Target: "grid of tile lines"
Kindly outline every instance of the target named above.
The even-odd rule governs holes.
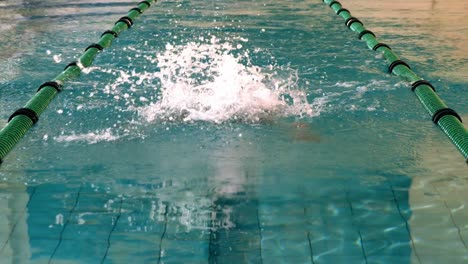
[[[368,262],[366,253],[363,240],[362,235],[360,230],[358,230],[359,239],[359,243],[361,247],[362,252],[365,263],[367,264]]]
[[[55,255],[62,242],[63,233],[69,224],[72,216],[77,208],[83,187],[82,184],[79,188],[75,198],[73,206],[69,211],[65,222],[60,233],[57,244],[49,259],[48,263],[52,263]],[[422,263],[419,255],[416,250],[414,240],[410,231],[409,224],[401,209],[393,186],[390,183],[390,187],[394,203],[401,219],[403,220],[412,246],[413,252],[419,263]],[[19,222],[24,216],[28,207],[38,190],[38,187],[31,187],[31,193],[27,203],[14,223],[8,233],[8,238],[3,244],[0,253],[2,253],[8,244],[16,229],[16,227]],[[101,263],[105,261],[110,247],[112,234],[117,226],[122,213],[123,198],[121,198],[118,212],[107,238],[107,247],[105,253],[102,258]],[[164,225],[163,232],[160,238],[160,244],[158,258],[158,263],[161,262],[163,255],[163,242],[166,233],[168,222],[168,212],[167,205],[164,206]],[[450,208],[444,199],[444,204],[450,215],[452,223],[457,230],[460,241],[467,250],[468,247],[461,233],[461,229],[456,222]],[[261,245],[262,237],[260,218],[260,215],[257,209],[257,222],[260,239],[259,249],[261,259],[263,262]],[[360,230],[356,230],[359,236],[360,244],[364,260],[367,264],[367,257],[364,245],[365,242],[362,237]],[[311,235],[310,231],[308,231],[307,236],[311,258],[311,263],[315,264],[314,253],[312,246]],[[347,193],[346,199],[350,209],[352,217],[354,214],[354,209]],[[440,194],[436,186],[433,185],[434,189]],[[210,259],[213,257],[210,251]],[[304,215],[306,212],[306,208],[304,208]],[[210,240],[213,238],[210,235]]]
[[[215,245],[214,239],[216,239],[217,233],[217,229],[218,227],[212,224],[212,225],[209,230],[210,230],[209,238],[208,251],[208,263],[217,263],[216,258],[217,253],[218,255],[217,249]],[[263,264],[262,245],[263,238],[261,226],[259,207],[258,201],[257,199],[255,203],[256,207],[256,226],[258,230],[259,239],[258,243],[259,257],[260,264]],[[216,206],[213,206],[211,210],[216,211]]]
[[[307,231],[307,235],[309,246],[310,253],[311,263],[314,264],[315,264],[314,257],[313,249],[312,244],[311,238],[310,235],[310,231]]]
[[[402,211],[401,210],[396,196],[395,191],[391,183],[389,183],[390,185],[391,191],[393,196],[393,200],[395,204],[399,214],[402,220],[404,221],[405,225],[411,244],[413,252],[417,259],[420,264],[422,263],[419,255],[416,249],[413,237],[410,230],[409,224],[407,220],[404,216]]]
[[[364,243],[361,232],[358,227],[357,233],[358,231],[359,238],[359,242],[364,260],[366,264],[368,263],[367,256],[364,245]],[[350,209],[350,213],[352,218],[354,219],[354,210],[351,201],[349,197],[349,191],[346,191],[346,202],[347,202]],[[354,222],[353,225],[355,225]]]
[[[311,264],[315,264],[314,252],[312,244],[311,234],[309,230],[307,232],[307,236],[309,248],[311,263]],[[307,213],[307,209],[305,206],[303,210],[304,218],[308,218],[306,217]]]
[[[117,225],[122,213],[123,198],[121,197],[119,204],[119,210],[118,214],[113,222],[113,224],[112,228],[109,233],[107,239],[107,245],[104,256],[103,257],[101,261],[101,264],[106,260],[111,244],[111,237]]]
[[[163,254],[162,244],[166,234],[168,221],[168,215],[167,217],[168,212],[168,208],[167,204],[165,204],[164,211],[164,225],[163,232],[160,238],[159,249],[158,260],[157,262],[158,264],[162,262],[161,261]]]
[[[463,237],[461,232],[461,228],[459,226],[456,222],[453,215],[452,210],[448,205],[446,200],[443,200],[444,204],[448,211],[451,219],[451,221],[456,229],[457,229],[458,237],[459,235],[460,240],[465,248],[468,249],[468,247]],[[441,196],[439,191],[435,185],[433,184],[431,184],[438,195]]]
[[[260,264],[263,264],[262,246],[263,237],[261,227],[260,216],[259,209],[258,200],[256,200],[256,204],[257,210],[256,209],[257,215],[256,213],[257,221],[257,226],[259,234],[259,248]]]
[[[84,185],[80,185],[79,189],[77,193],[75,201],[73,206],[68,213],[68,215],[66,220],[62,228],[59,236],[59,240],[55,248],[50,257],[48,262],[49,264],[53,262],[52,261],[56,253],[62,242],[63,236],[63,234],[66,228],[70,222],[71,217],[77,206],[81,193],[83,186]]]
[[[208,256],[208,263],[217,263],[216,258],[217,254],[218,254],[217,250],[219,250],[217,244],[216,246],[215,240],[217,237],[217,231],[218,226],[215,224],[215,220],[211,219],[211,225],[209,228],[210,234],[209,232],[209,237]],[[216,205],[212,205],[210,209],[212,210],[212,213],[217,214],[217,207]]]
[[[3,253],[3,252],[10,241],[11,237],[12,237],[14,232],[16,229],[16,227],[21,219],[23,218],[30,203],[36,192],[36,188],[34,186],[32,189],[32,192],[25,207],[23,209],[20,215],[14,224],[9,232],[8,238],[7,239],[2,246],[2,247],[0,250],[0,254]]]
[[[214,250],[214,244],[213,240],[215,237],[216,236],[215,227],[212,226],[208,229],[210,230],[209,237],[208,257],[208,263],[214,263],[215,256],[214,255],[215,251]]]

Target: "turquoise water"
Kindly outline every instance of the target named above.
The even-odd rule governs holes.
[[[52,103],[39,122],[7,157],[0,171],[0,263],[465,263],[468,257],[467,240],[468,212],[465,208],[467,175],[463,157],[436,126],[404,82],[386,72],[386,66],[380,55],[368,49],[322,1],[163,1],[153,6],[95,60],[94,65],[67,86]],[[126,1],[99,2],[98,1],[0,1],[2,74],[0,78],[0,125],[4,125],[10,114],[27,102],[40,84],[54,77],[136,3]],[[449,9],[451,1],[420,1],[409,4],[397,2],[390,6],[382,2],[346,1],[341,2],[408,62],[419,74],[432,82],[445,102],[467,119],[467,49],[462,43],[467,41],[466,4]],[[421,20],[413,17],[416,10]]]

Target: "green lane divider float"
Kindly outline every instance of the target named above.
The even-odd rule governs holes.
[[[347,27],[358,34],[358,38],[365,41],[370,49],[383,52],[383,56],[389,65],[388,69],[389,73],[392,73],[411,83],[411,89],[432,117],[432,121],[441,128],[453,143],[460,151],[468,161],[468,133],[465,127],[463,126],[461,117],[452,109],[445,104],[436,93],[434,86],[429,82],[420,77],[414,72],[413,72],[408,64],[400,59],[387,44],[379,42],[375,34],[371,31],[366,29],[361,21],[351,15],[350,11],[344,8],[340,2],[329,0],[323,0],[335,13],[343,18]]]
[[[90,67],[94,59],[99,52],[111,45],[113,40],[122,32],[133,26],[133,20],[149,8],[156,0],[141,1],[136,7],[129,10],[127,16],[121,17],[115,24],[112,29],[104,32],[98,42],[87,47],[82,55],[78,60],[67,65],[63,71],[51,81],[46,82],[40,86],[33,98],[23,107],[14,112],[10,117],[8,123],[0,132],[0,164],[2,163],[2,159],[7,155],[31,127],[38,121],[38,117],[43,113],[52,100],[63,88],[64,83],[79,76],[82,68]]]

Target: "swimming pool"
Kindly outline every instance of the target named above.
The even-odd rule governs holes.
[[[66,86],[42,116],[40,121],[7,157],[0,170],[0,238],[0,263],[412,263],[465,263],[467,256],[466,166],[462,157],[430,119],[404,81],[386,73],[386,66],[379,54],[368,50],[321,1],[163,1],[152,7],[95,60],[94,66]],[[2,127],[10,114],[30,98],[38,85],[52,78],[135,4],[127,1],[6,1],[0,3],[1,32],[0,123]],[[410,63],[416,71],[436,85],[441,97],[467,119],[467,51],[466,4],[453,1],[375,2],[342,0],[343,4]]]

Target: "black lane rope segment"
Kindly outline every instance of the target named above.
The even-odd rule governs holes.
[[[151,7],[151,3],[147,1],[142,1],[137,5],[143,4],[145,4],[149,7],[147,8]]]
[[[90,45],[85,49],[85,52],[91,48],[95,48],[100,51],[102,51],[104,48],[99,44],[95,43]]]
[[[64,68],[64,72],[65,71],[70,67],[79,67],[78,64],[78,62],[76,61],[74,61],[70,63]]]
[[[358,39],[359,39],[361,40],[363,36],[367,34],[370,34],[375,37],[377,36],[371,31],[369,30],[365,30],[360,33],[359,34]]]
[[[329,3],[330,8],[331,7],[335,4],[340,4],[341,6],[341,3],[337,1],[333,1]]]
[[[390,51],[391,49],[392,48],[388,45],[384,43],[377,43],[373,48],[372,46],[372,50],[376,51],[377,49],[381,47],[385,47],[389,49]]]
[[[143,13],[141,9],[137,7],[130,9],[130,11],[136,11],[140,13],[141,15]]]
[[[117,39],[118,35],[115,31],[111,30],[108,30],[104,31],[101,35],[101,39],[104,35],[109,34],[110,34],[114,36],[115,39],[116,37]]]
[[[348,18],[345,22],[345,25],[349,28],[350,28],[352,24],[356,22],[361,24],[362,25],[364,24],[358,19],[354,17],[352,17]]]
[[[421,85],[426,85],[430,87],[435,93],[436,91],[435,87],[428,81],[426,80],[419,80],[411,84],[411,89],[413,92]]]
[[[345,12],[345,11],[349,13],[350,11],[348,9],[344,8],[340,8],[336,13],[336,15],[340,15],[341,12]]]
[[[38,89],[36,93],[41,91],[42,89],[46,87],[50,87],[54,88],[57,92],[61,92],[63,87],[62,85],[55,81],[48,81],[50,82],[46,82],[41,85]]]
[[[27,117],[32,121],[33,125],[37,123],[39,119],[39,118],[37,114],[34,110],[27,108],[21,108],[17,110],[9,117],[8,122],[10,122],[13,118],[17,116],[22,115]]]
[[[129,28],[133,25],[133,21],[130,17],[126,16],[123,16],[125,17],[121,17],[116,23],[115,21],[115,25],[120,22],[122,22],[126,24],[127,26],[127,28]]]
[[[461,123],[463,123],[462,119],[458,113],[452,109],[450,108],[442,108],[435,112],[432,118],[432,121],[436,124],[438,124],[439,120],[443,117],[449,115],[456,117]]]
[[[395,61],[394,61],[389,65],[388,70],[389,73],[392,73],[394,68],[399,65],[401,65],[405,66],[410,69],[412,68],[407,64],[407,63],[402,60],[397,60]]]

